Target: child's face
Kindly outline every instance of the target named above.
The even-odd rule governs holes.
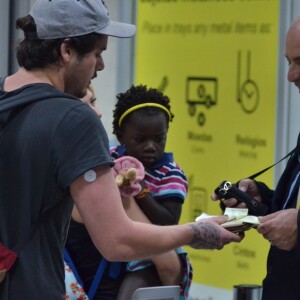
[[[136,158],[142,162],[145,167],[149,167],[158,162],[164,153],[168,129],[168,122],[166,116],[164,112],[160,112],[154,115],[140,114],[133,114],[124,124],[121,128],[121,134],[119,138],[121,144],[125,145],[127,152],[127,154]]]

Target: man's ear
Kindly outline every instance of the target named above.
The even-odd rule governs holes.
[[[60,47],[60,51],[61,57],[64,62],[68,62],[70,61],[70,57],[71,57],[73,51],[74,51],[71,47],[70,49],[69,44],[67,38],[65,41],[63,41]]]

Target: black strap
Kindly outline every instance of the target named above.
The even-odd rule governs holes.
[[[298,147],[297,145],[296,147],[285,156],[278,161],[274,164],[254,174],[248,177],[248,178],[253,179],[257,177],[268,170],[276,165],[296,152],[296,151]]]

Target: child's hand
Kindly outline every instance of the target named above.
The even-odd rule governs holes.
[[[114,174],[116,178],[116,182],[120,190],[121,196],[134,196],[138,194],[141,190],[141,186],[139,182],[144,178],[144,169],[143,164],[133,157],[129,156],[125,156],[115,160],[115,165],[113,169]]]

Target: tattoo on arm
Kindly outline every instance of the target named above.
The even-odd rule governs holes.
[[[208,223],[204,223],[198,222],[196,226],[196,224],[190,224],[189,226],[193,229],[194,235],[189,245],[194,248],[199,249],[218,249],[222,248],[221,241],[220,233],[218,229],[213,225]]]

